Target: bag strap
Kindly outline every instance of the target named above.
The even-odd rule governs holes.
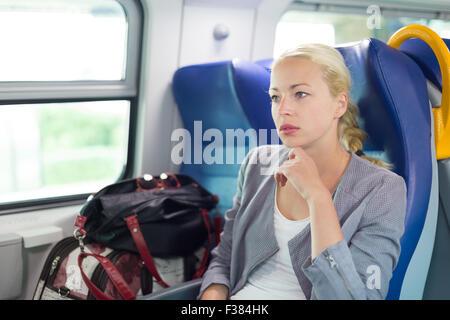
[[[212,236],[211,228],[208,214],[208,210],[207,210],[203,208],[202,207],[201,212],[203,220],[208,232],[208,235],[207,246],[204,252],[201,263],[196,273],[194,274],[193,279],[196,279],[201,277],[205,271],[209,253],[211,248]]]
[[[132,236],[134,242],[147,268],[159,284],[165,288],[171,287],[165,282],[164,282],[158,272],[142,233],[136,213],[125,218],[126,223],[129,230]],[[201,277],[205,271],[212,240],[212,235],[211,228],[208,215],[208,210],[202,208],[201,210],[202,218],[208,233],[208,237],[207,246],[205,250],[199,267],[193,277],[194,280]]]
[[[168,288],[170,286],[165,282],[163,281],[158,272],[155,265],[152,257],[149,250],[142,233],[136,214],[129,216],[125,218],[126,223],[137,249],[147,268],[160,285],[164,287],[164,288]]]
[[[98,260],[106,272],[107,275],[122,297],[126,300],[135,300],[136,298],[135,294],[131,290],[126,282],[120,273],[111,261],[107,258],[101,255],[84,252],[81,252],[78,257],[78,265],[81,271],[81,274],[85,283],[89,289],[96,299],[101,300],[116,300],[102,291],[87,277],[87,276],[84,272],[82,266],[82,262],[86,257],[90,256]]]
[[[220,242],[220,234],[222,233],[223,229],[222,230],[223,221],[222,216],[218,215],[213,218],[214,227],[215,239],[215,246],[219,246],[218,245]]]

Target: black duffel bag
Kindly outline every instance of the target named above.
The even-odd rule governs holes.
[[[140,254],[146,266],[158,282],[165,287],[169,287],[160,277],[153,263],[152,256],[164,258],[166,257],[185,256],[192,253],[207,242],[201,266],[193,278],[199,278],[205,270],[207,258],[212,242],[212,233],[210,220],[208,212],[216,207],[219,198],[209,192],[188,175],[168,173],[163,173],[159,176],[155,177],[146,174],[136,179],[123,180],[105,187],[95,194],[89,197],[76,220],[74,236],[79,240],[82,248],[84,239],[100,243],[110,248],[118,250],[125,250]],[[79,264],[88,254],[81,253]]]

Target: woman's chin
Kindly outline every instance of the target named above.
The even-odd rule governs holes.
[[[303,149],[305,149],[309,147],[311,145],[302,139],[295,139],[290,137],[288,138],[284,137],[280,137],[281,140],[283,144],[284,145],[288,148],[292,149],[293,148],[300,147]]]
[[[284,141],[282,140],[283,144],[287,147],[291,149],[297,147],[302,147],[304,146],[300,143],[296,143],[288,140],[286,141]]]

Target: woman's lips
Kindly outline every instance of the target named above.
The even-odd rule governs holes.
[[[299,130],[299,128],[295,126],[289,124],[285,124],[280,127],[280,133],[285,135],[289,135],[293,134]]]

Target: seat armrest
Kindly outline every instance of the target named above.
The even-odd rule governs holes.
[[[201,286],[202,278],[199,279],[191,280],[169,288],[165,289],[143,296],[138,299],[140,300],[196,300],[198,294]]]

